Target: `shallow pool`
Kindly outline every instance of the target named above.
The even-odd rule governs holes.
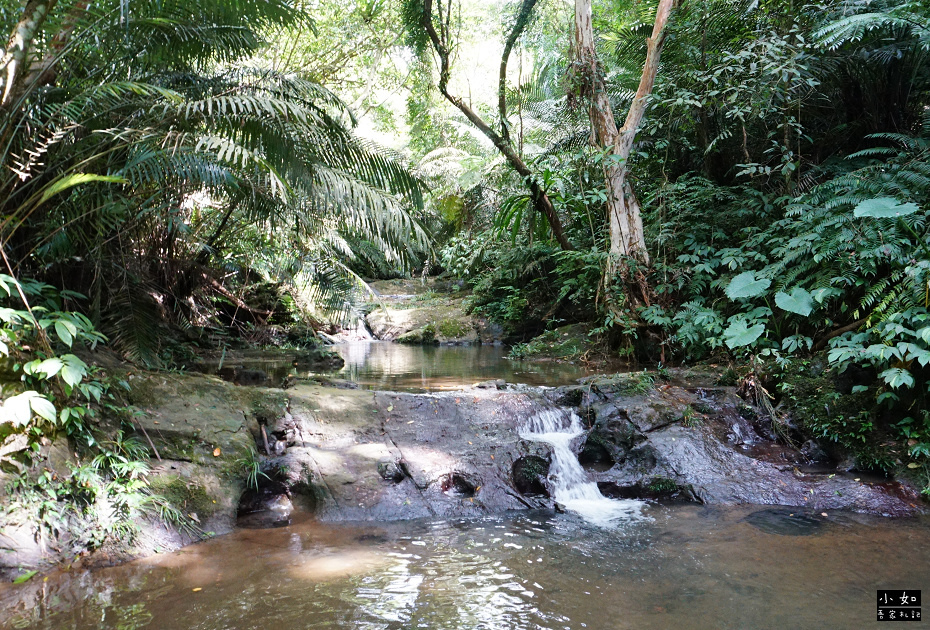
[[[273,530],[244,530],[172,553],[114,568],[55,574],[23,584],[0,586],[1,628],[248,629],[356,628],[361,629],[504,629],[795,628],[867,628],[876,624],[876,589],[930,589],[930,520],[892,520],[848,514],[803,514],[771,507],[710,508],[693,505],[647,506],[646,520],[623,523],[612,529],[595,528],[569,514],[531,512],[465,520],[422,520],[385,524],[324,524],[308,521]]]

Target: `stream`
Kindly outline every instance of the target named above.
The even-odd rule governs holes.
[[[519,630],[693,628],[863,628],[876,624],[876,589],[930,589],[930,517],[891,519],[852,513],[771,506],[708,507],[692,503],[665,504],[604,498],[579,464],[573,449],[585,431],[577,414],[544,409],[526,418],[519,432],[523,439],[547,444],[553,451],[549,479],[562,512],[535,510],[459,518],[426,518],[385,523],[323,523],[298,513],[288,527],[242,530],[181,549],[112,568],[63,570],[19,584],[0,584],[0,628],[87,629],[298,629],[305,628]],[[416,348],[369,343],[369,350],[342,348],[347,364],[340,372],[367,387],[406,388],[417,391],[453,388],[492,378],[554,384],[584,375],[572,365],[535,371],[507,361],[501,348],[462,347]]]
[[[499,345],[473,345],[469,346],[449,345],[407,345],[382,341],[354,341],[331,346],[346,362],[341,368],[329,370],[299,369],[293,366],[291,358],[266,352],[246,353],[222,364],[228,367],[242,367],[266,373],[271,384],[279,383],[289,375],[300,377],[324,376],[352,381],[367,389],[413,392],[424,392],[459,389],[483,381],[501,379],[508,382],[538,386],[554,386],[570,384],[592,372],[577,364],[548,361],[520,361],[507,358],[509,349]],[[201,367],[208,373],[215,373],[220,365],[218,359],[204,363]]]
[[[1,628],[88,629],[260,629],[345,628],[395,630],[412,628],[512,630],[694,628],[865,628],[874,625],[876,588],[926,588],[930,581],[930,523],[926,520],[888,521],[880,518],[838,514],[812,527],[808,519],[793,520],[785,511],[761,507],[717,508],[684,505],[647,508],[648,519],[618,525],[614,530],[591,526],[576,516],[528,512],[465,520],[422,520],[376,525],[325,525],[310,521],[275,530],[243,530],[172,553],[108,569],[52,574],[47,582],[0,586]]]

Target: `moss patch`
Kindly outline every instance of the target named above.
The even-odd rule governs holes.
[[[172,505],[185,513],[195,513],[202,517],[211,516],[216,510],[217,502],[202,485],[192,481],[186,481],[177,475],[169,474],[154,477],[150,481],[150,488]]]
[[[444,319],[439,322],[437,326],[439,334],[445,338],[451,339],[465,337],[471,331],[471,327],[468,323],[454,319]]]
[[[398,343],[414,345],[424,345],[433,344],[437,342],[435,327],[431,323],[425,326],[408,332],[395,339]]]
[[[647,489],[651,494],[658,495],[670,495],[676,493],[679,489],[678,484],[673,480],[665,477],[657,476],[650,479],[647,485]]]

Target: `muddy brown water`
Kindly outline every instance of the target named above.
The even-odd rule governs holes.
[[[301,629],[305,628],[546,630],[550,629],[781,628],[866,628],[876,626],[876,588],[930,590],[930,520],[892,520],[848,514],[802,514],[769,507],[713,508],[651,505],[645,510],[648,520],[624,523],[613,529],[594,528],[570,514],[532,512],[466,520],[424,520],[387,524],[322,524],[309,521],[273,530],[243,530],[175,552],[113,568],[61,573],[0,589],[1,628],[86,629]]]

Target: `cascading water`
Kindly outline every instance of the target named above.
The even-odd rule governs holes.
[[[523,439],[544,443],[552,446],[552,460],[550,464],[549,479],[554,492],[553,498],[566,508],[579,514],[586,520],[598,526],[609,526],[622,520],[626,521],[640,519],[643,502],[635,500],[614,500],[603,496],[594,482],[590,481],[571,448],[571,443],[584,432],[579,416],[570,410],[541,410],[529,418],[520,433]]]

